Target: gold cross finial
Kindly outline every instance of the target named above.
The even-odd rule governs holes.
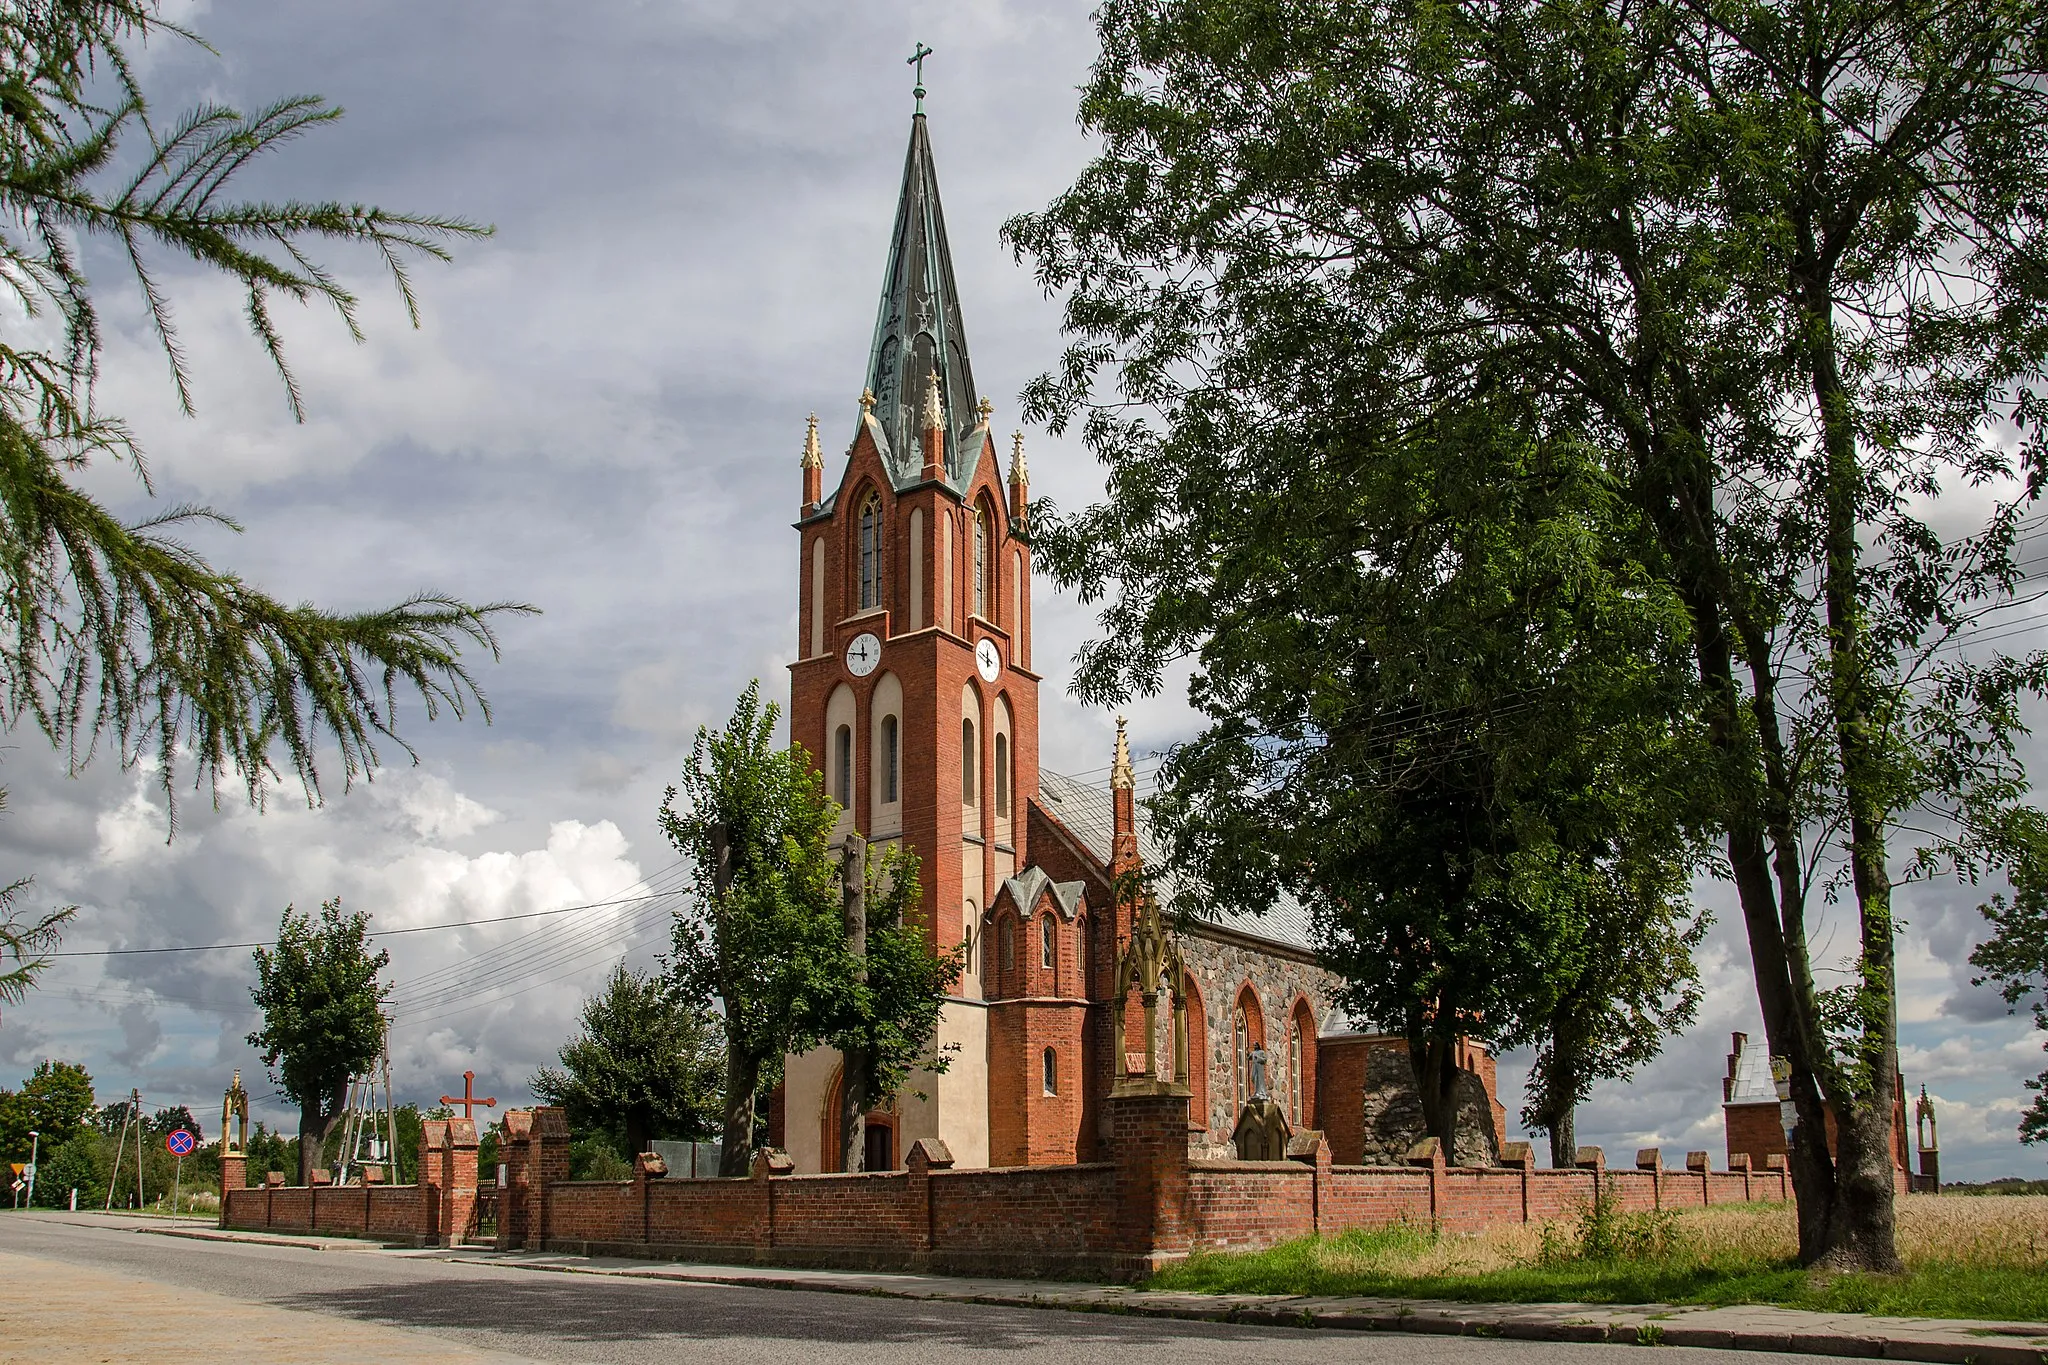
[[[876,399],[871,389],[864,388],[859,401],[864,416],[870,414],[875,405]]]
[[[982,425],[986,426],[991,418],[993,410],[993,403],[984,395],[979,401],[977,409]]]

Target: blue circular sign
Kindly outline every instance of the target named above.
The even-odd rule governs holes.
[[[181,1128],[168,1134],[165,1140],[166,1149],[174,1155],[181,1156],[189,1154],[194,1151],[197,1145],[197,1138],[192,1132]]]

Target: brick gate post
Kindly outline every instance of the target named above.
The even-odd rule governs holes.
[[[506,1170],[505,1186],[498,1193],[497,1249],[502,1251],[524,1246],[528,1224],[527,1192],[531,1177],[531,1155],[529,1149],[533,1117],[529,1110],[508,1110],[505,1116],[501,1158]],[[480,1178],[496,1180],[496,1172],[480,1172]]]
[[[444,1182],[444,1154],[448,1139],[448,1122],[443,1120],[424,1120],[422,1124],[417,1179],[419,1202],[416,1230],[423,1246],[442,1246],[441,1193]]]
[[[221,1175],[220,1179],[221,1197],[219,1216],[219,1227],[226,1228],[229,1224],[229,1205],[231,1192],[238,1191],[246,1188],[247,1157],[245,1152],[236,1151],[223,1154],[220,1158]]]
[[[565,1110],[558,1107],[539,1107],[532,1111],[532,1122],[528,1143],[528,1181],[524,1245],[531,1250],[543,1250],[551,1231],[551,1188],[554,1183],[568,1180],[570,1171],[569,1134]]]
[[[477,1199],[478,1157],[478,1134],[474,1119],[453,1118],[447,1121],[447,1141],[443,1153],[443,1180],[440,1193],[440,1246],[458,1246],[468,1234]]]
[[[1185,1255],[1190,1245],[1188,1128],[1190,1092],[1183,1086],[1146,1077],[1125,1077],[1107,1099],[1116,1176],[1116,1221],[1122,1270],[1135,1275],[1149,1274]]]

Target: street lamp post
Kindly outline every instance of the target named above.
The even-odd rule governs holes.
[[[39,1152],[39,1132],[31,1130],[30,1135],[32,1139],[32,1156],[27,1170],[28,1184],[27,1192],[29,1205],[32,1209],[37,1172],[37,1167]]]

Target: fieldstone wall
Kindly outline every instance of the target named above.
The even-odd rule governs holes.
[[[1297,998],[1305,998],[1314,1017],[1311,1039],[1330,1014],[1332,992],[1339,983],[1335,975],[1312,963],[1201,936],[1199,931],[1182,931],[1181,950],[1201,998],[1204,1020],[1203,1057],[1190,1057],[1190,1066],[1206,1068],[1206,1086],[1198,1090],[1206,1112],[1191,1113],[1192,1147],[1196,1155],[1222,1157],[1234,1154],[1231,1138],[1238,1115],[1238,1099],[1233,1092],[1232,1022],[1239,994],[1248,983],[1258,998],[1268,1055],[1268,1090],[1277,1101],[1289,1094],[1287,1020]],[[1314,1064],[1312,1052],[1305,1060],[1306,1080],[1312,1085]]]
[[[1375,1047],[1367,1055],[1365,1064],[1364,1109],[1364,1146],[1362,1165],[1403,1166],[1411,1148],[1427,1134],[1420,1099],[1405,1049]],[[1491,1099],[1479,1075],[1460,1069],[1456,1084],[1457,1116],[1453,1150],[1447,1163],[1456,1166],[1495,1166],[1500,1164]]]

